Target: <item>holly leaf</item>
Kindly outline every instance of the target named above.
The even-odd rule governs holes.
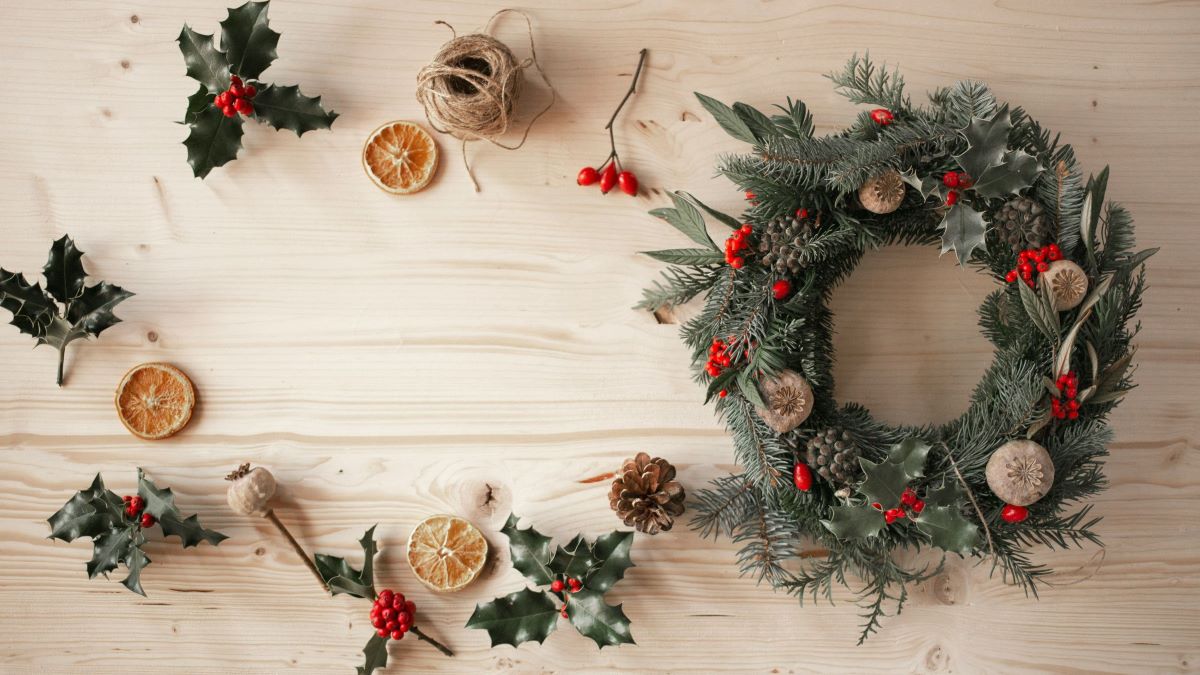
[[[45,338],[51,330],[55,323],[66,324],[57,315],[58,309],[51,296],[43,291],[39,284],[29,284],[22,274],[8,271],[0,267],[0,306],[10,311],[13,315],[10,324],[17,327],[21,332],[37,338],[37,345],[46,344]]]
[[[69,338],[64,343],[84,335],[98,336],[102,331],[122,321],[112,312],[115,306],[135,294],[107,282],[102,282],[85,289],[79,298],[71,303],[67,312],[67,319],[72,324]]]
[[[247,2],[237,8],[229,9],[227,18],[220,23],[222,30],[221,47],[227,54],[230,71],[246,79],[256,79],[277,57],[276,47],[281,35],[269,28],[267,15],[269,2]]]
[[[386,667],[387,663],[387,644],[388,638],[379,636],[377,633],[372,635],[368,642],[362,651],[365,657],[363,666],[357,666],[357,675],[372,675],[374,670]]]
[[[559,610],[549,594],[527,588],[485,603],[479,603],[465,627],[488,630],[492,646],[507,644],[515,646],[528,641],[543,642],[556,627],[559,616]],[[581,591],[572,596],[576,596],[587,591]]]
[[[662,208],[651,210],[649,214],[664,220],[696,243],[715,251],[719,250],[708,234],[704,220],[698,209],[687,200],[681,192],[670,194],[676,208]]]
[[[326,112],[321,103],[321,97],[307,97],[302,94],[297,85],[282,86],[272,84],[259,91],[253,100],[254,116],[258,121],[266,123],[278,130],[287,129],[293,131],[299,136],[308,131],[330,128],[338,113],[330,111]]]
[[[739,140],[752,144],[756,142],[754,134],[743,118],[736,113],[733,109],[721,102],[698,92],[694,92],[701,105],[710,113],[721,127],[731,136]]]
[[[592,551],[597,563],[583,581],[586,588],[604,594],[623,578],[626,570],[635,566],[630,557],[630,552],[634,537],[634,532],[613,531],[596,539]]]
[[[158,521],[165,537],[170,536],[178,536],[181,540],[183,548],[196,546],[203,541],[216,545],[229,538],[221,533],[203,528],[195,514],[183,519],[176,513],[168,513]]]
[[[591,568],[597,561],[591,547],[581,535],[577,535],[564,546],[559,546],[549,564],[550,570],[555,573],[564,575],[568,577],[581,579],[585,577]]]
[[[832,506],[832,518],[820,521],[824,527],[840,539],[859,539],[874,536],[884,527],[885,521],[883,513],[867,505],[852,505],[848,506]]]
[[[902,181],[909,185],[919,192],[923,198],[927,199],[930,196],[937,193],[942,182],[932,175],[928,175],[924,177],[918,177],[912,169],[910,169],[900,174]]]
[[[145,474],[143,469],[138,467],[138,494],[145,502],[145,510],[160,521],[169,515],[178,515],[179,511],[174,502],[173,492],[170,488],[160,489]]]
[[[373,584],[373,559],[377,552],[377,545],[373,537],[376,526],[371,526],[359,541],[364,553],[364,567],[360,570],[354,568],[341,557],[319,554],[314,555],[314,562],[322,578],[333,595],[344,594],[367,599],[374,599],[375,595]]]
[[[915,521],[917,528],[931,539],[932,545],[946,551],[955,552],[964,555],[971,552],[979,543],[978,525],[963,518],[957,505],[947,506],[927,506]]]
[[[93,539],[93,556],[86,566],[89,579],[101,574],[105,574],[117,568],[120,562],[126,559],[133,544],[134,527],[130,525],[106,531]]]
[[[956,203],[947,212],[938,227],[942,232],[941,254],[954,250],[960,266],[965,264],[975,249],[985,247],[986,225],[982,214],[962,203]]]
[[[208,108],[212,107],[215,94],[210,93],[205,85],[201,84],[196,92],[189,97],[187,109],[183,120],[178,123],[189,125],[193,123],[198,115]]]
[[[190,124],[191,130],[189,136],[183,142],[188,151],[188,163],[192,168],[195,177],[204,178],[215,168],[234,160],[241,148],[241,138],[243,134],[243,122],[241,116],[227,117],[215,107],[210,107],[195,114]]]
[[[600,648],[628,643],[635,644],[630,632],[630,622],[624,613],[621,605],[612,606],[605,603],[601,592],[586,588],[570,595],[567,605],[567,611],[569,620],[579,633],[593,640]]]
[[[213,36],[198,33],[185,24],[177,40],[185,62],[186,74],[199,82],[211,92],[215,93],[225,89],[229,82],[229,63],[226,55],[215,47]]]
[[[900,498],[909,481],[908,475],[902,465],[888,461],[882,462],[877,464],[865,459],[860,459],[860,464],[864,471],[866,478],[858,488],[861,493],[867,497],[869,503],[879,502],[885,509],[894,507],[900,504]]]
[[[140,583],[140,575],[143,568],[152,561],[144,553],[139,546],[131,546],[129,554],[125,561],[129,571],[128,575],[121,583],[129,590],[145,597],[146,595]]]
[[[974,184],[972,189],[981,196],[987,198],[1007,197],[1029,187],[1038,174],[1044,170],[1035,157],[1021,150],[1013,150],[1005,153],[1000,164],[987,168]]]
[[[551,557],[550,538],[543,535],[531,527],[524,529],[518,528],[518,518],[511,513],[501,532],[508,537],[511,561],[514,567],[536,585],[548,585],[553,579],[553,573],[548,566]]]
[[[718,264],[724,262],[724,257],[719,253],[710,249],[688,248],[690,249],[673,249],[642,252],[643,254],[660,261],[672,264],[692,266],[700,266]]]
[[[924,500],[928,506],[943,506],[955,504],[962,495],[959,483],[947,476],[943,478],[942,485],[936,488],[931,488],[926,491]]]
[[[931,448],[931,445],[916,437],[909,437],[889,449],[888,462],[898,464],[909,481],[924,476],[924,468],[927,456]]]
[[[77,492],[67,503],[48,519],[51,530],[50,538],[70,542],[79,537],[95,537],[124,522],[121,498],[105,488],[101,477],[98,473],[89,488]]]
[[[86,273],[82,264],[83,252],[77,249],[69,235],[65,235],[52,244],[47,262],[42,269],[47,282],[46,291],[60,303],[67,304],[79,297],[83,293]]]
[[[1007,106],[1003,106],[989,119],[974,117],[968,126],[961,131],[970,146],[963,153],[955,157],[962,169],[974,180],[978,182],[989,167],[1000,163],[1007,149],[1008,136],[1012,126],[1010,113]]]

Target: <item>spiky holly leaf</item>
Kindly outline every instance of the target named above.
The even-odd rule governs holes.
[[[593,553],[592,548],[581,535],[576,535],[567,545],[558,547],[554,556],[549,563],[549,567],[552,572],[572,578],[584,578],[597,560]]]
[[[949,506],[927,506],[915,521],[917,528],[931,538],[931,544],[946,551],[956,552],[964,555],[971,552],[979,543],[979,527],[963,517],[957,504]]]
[[[518,520],[515,514],[511,514],[500,532],[508,536],[511,561],[515,568],[536,585],[549,585],[553,579],[553,574],[548,565],[552,557],[550,544],[551,540],[531,527],[524,529],[518,528]]]
[[[93,556],[86,566],[89,579],[101,574],[105,574],[117,568],[120,563],[128,557],[131,549],[134,545],[134,525],[131,523],[111,529],[93,538]]]
[[[515,646],[528,641],[543,642],[556,627],[560,611],[549,594],[527,588],[485,603],[479,603],[466,624],[467,628],[488,630],[492,646],[503,644]]]
[[[241,148],[241,138],[243,134],[243,119],[239,116],[227,117],[217,108],[210,106],[194,114],[190,124],[191,132],[183,142],[188,151],[188,163],[192,168],[195,177],[204,178],[215,168],[234,160]]]
[[[48,519],[51,529],[50,537],[68,542],[80,537],[95,537],[124,522],[123,503],[120,497],[108,490],[104,485],[101,475],[97,474],[89,488],[78,492],[60,509]]]
[[[230,81],[229,63],[226,54],[218,50],[214,42],[214,36],[198,33],[185,24],[177,40],[186,65],[186,74],[199,82],[214,94],[225,89]]]
[[[938,227],[942,232],[941,254],[954,250],[960,265],[966,264],[975,249],[985,247],[986,225],[982,214],[960,202],[952,206],[946,213]]]
[[[143,469],[138,467],[138,494],[145,502],[145,511],[160,520],[170,514],[178,514],[178,509],[174,502],[174,495],[171,488],[158,488],[151,479],[147,477]]]
[[[387,644],[388,638],[373,634],[362,651],[365,657],[363,666],[357,666],[357,675],[371,675],[377,669],[386,667],[387,663]]]
[[[987,168],[972,187],[976,194],[986,198],[1006,197],[1015,194],[1031,185],[1038,174],[1044,170],[1035,157],[1021,150],[1013,150],[1004,153],[1000,164]]]
[[[154,516],[163,532],[164,536],[178,536],[184,548],[195,546],[204,541],[216,545],[228,538],[226,535],[201,527],[197,514],[184,518],[174,503],[174,496],[171,488],[159,489],[145,474],[143,470],[138,468],[138,493],[145,501],[145,511]]]
[[[125,560],[125,563],[129,571],[128,575],[121,583],[129,590],[145,597],[146,595],[140,583],[140,576],[142,569],[152,561],[146,556],[139,546],[134,546],[130,550]]]
[[[22,274],[8,271],[0,267],[0,306],[10,311],[13,315],[10,324],[17,327],[22,332],[37,338],[37,345],[46,344],[45,336],[51,331],[56,320],[63,321],[57,317],[58,310],[53,298],[42,290],[39,284],[30,284]]]
[[[256,79],[277,57],[276,47],[281,35],[269,28],[267,15],[269,2],[247,2],[237,8],[229,9],[227,18],[220,23],[222,30],[221,47],[226,52],[230,71],[246,79]]]
[[[278,130],[287,129],[293,131],[299,136],[308,131],[330,128],[339,113],[331,111],[327,112],[321,105],[321,97],[307,97],[302,94],[297,85],[283,86],[271,84],[262,89],[253,100],[254,116],[258,121],[266,123]]]
[[[928,506],[944,506],[957,503],[962,494],[958,481],[946,475],[941,486],[935,488],[931,488],[926,491],[924,500]]]
[[[597,562],[583,581],[586,588],[601,593],[606,592],[622,579],[627,569],[635,566],[630,557],[630,552],[634,536],[633,532],[613,531],[596,539],[592,551]]]
[[[932,195],[939,192],[939,188],[943,185],[942,181],[932,175],[928,175],[923,177],[918,177],[912,169],[909,169],[900,174],[902,181],[909,185],[919,192],[922,197],[926,199]]]
[[[193,123],[199,114],[212,107],[216,95],[209,92],[206,86],[201,84],[196,92],[188,98],[188,104],[184,119],[178,123],[188,125]]]
[[[910,479],[906,473],[902,465],[889,461],[875,463],[865,459],[860,459],[860,464],[864,471],[866,478],[858,488],[860,492],[868,498],[868,502],[876,502],[882,505],[884,509],[896,507],[901,503],[900,498]]]
[[[567,606],[568,617],[573,626],[583,635],[593,640],[600,648],[634,642],[630,630],[630,622],[624,613],[621,605],[612,606],[605,603],[601,592],[586,588],[577,592],[570,594]]]
[[[927,456],[931,448],[929,444],[916,437],[908,437],[890,449],[887,461],[899,465],[909,481],[924,476],[924,468]]]
[[[79,250],[69,236],[65,235],[52,244],[47,261],[42,270],[47,282],[45,290],[59,302],[65,305],[76,299],[83,293],[86,273],[82,263],[83,252]]]
[[[988,168],[1001,163],[1004,155],[1008,149],[1007,145],[1009,133],[1012,127],[1011,115],[1007,106],[1003,106],[989,119],[974,117],[966,128],[960,130],[970,146],[963,153],[955,157],[963,171],[973,180],[979,181]]]
[[[883,513],[867,505],[833,506],[831,519],[821,521],[822,525],[840,539],[859,539],[876,535],[886,525]]]
[[[319,554],[314,555],[314,561],[319,573],[333,595],[344,594],[367,599],[375,599],[375,593],[373,582],[373,559],[378,550],[373,536],[376,526],[371,526],[359,541],[364,553],[364,564],[361,570],[355,569],[341,557]]]

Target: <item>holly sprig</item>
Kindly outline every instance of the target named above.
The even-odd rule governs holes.
[[[363,665],[357,667],[357,675],[371,675],[377,669],[386,668],[388,660],[387,645],[393,634],[402,638],[404,633],[410,630],[421,640],[433,646],[447,656],[454,656],[453,652],[443,644],[421,631],[415,624],[415,604],[405,601],[404,596],[387,589],[377,593],[374,582],[374,559],[379,549],[374,537],[375,525],[367,530],[359,541],[364,557],[363,568],[355,568],[341,557],[318,553],[313,556],[315,566],[328,591],[333,595],[344,594],[373,601],[372,620],[381,611],[407,612],[409,624],[403,630],[393,633],[381,627],[371,636],[362,651],[364,658]],[[391,604],[398,594],[399,602]]]
[[[515,646],[528,641],[542,642],[556,629],[559,617],[566,618],[583,635],[593,640],[600,648],[634,642],[630,632],[630,622],[620,605],[608,605],[603,595],[623,578],[626,570],[635,565],[629,557],[634,533],[614,531],[589,542],[579,534],[564,545],[552,550],[551,539],[532,528],[519,529],[517,517],[513,513],[501,530],[508,538],[512,565],[535,585],[546,589],[527,588],[478,605],[465,627],[487,630],[493,647],[502,644]]]
[[[35,347],[47,344],[58,350],[57,385],[63,385],[66,347],[75,340],[99,335],[104,330],[121,321],[113,313],[114,306],[135,294],[107,282],[86,286],[85,281],[88,275],[82,263],[83,252],[77,248],[68,234],[52,243],[47,261],[43,268],[46,284],[44,291],[37,283],[30,284],[23,274],[0,269],[0,306],[12,312],[11,324],[37,340]]]
[[[959,485],[947,476],[940,487],[928,489],[923,499],[918,499],[909,484],[924,477],[924,467],[932,445],[912,436],[892,447],[886,459],[878,463],[865,459],[859,459],[866,479],[856,488],[861,498],[849,498],[846,504],[832,507],[832,517],[821,521],[823,526],[840,539],[858,539],[876,536],[886,527],[909,518],[918,530],[928,538],[931,545],[946,551],[967,555],[980,544],[979,526],[962,516],[963,507]]]
[[[123,564],[128,568],[128,575],[121,583],[131,591],[146,596],[140,581],[141,572],[151,561],[141,548],[146,542],[146,532],[156,525],[161,529],[164,537],[178,536],[184,548],[195,546],[204,541],[216,545],[229,537],[221,533],[203,528],[196,515],[184,518],[174,503],[174,496],[170,488],[159,489],[139,467],[137,496],[124,499],[105,487],[101,475],[97,474],[89,487],[76,493],[63,507],[48,519],[51,529],[50,538],[70,542],[83,536],[93,539],[93,556],[86,566],[89,578],[107,574]]]
[[[188,125],[191,131],[184,143],[188,150],[188,160],[196,177],[203,178],[215,168],[234,160],[241,148],[244,116],[278,129],[289,129],[299,136],[310,130],[330,128],[338,114],[324,109],[320,98],[302,95],[297,85],[264,84],[259,78],[277,57],[276,47],[282,34],[270,29],[267,16],[269,5],[268,1],[247,3],[228,10],[228,17],[221,23],[220,48],[216,43],[214,35],[198,33],[185,24],[177,40],[185,62],[187,75],[199,82],[199,89],[190,96],[182,124]]]

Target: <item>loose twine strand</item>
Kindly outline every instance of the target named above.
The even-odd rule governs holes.
[[[515,150],[524,145],[535,122],[551,108],[557,99],[557,93],[538,61],[530,17],[523,11],[506,8],[498,11],[489,19],[482,32],[458,37],[454,27],[444,21],[436,21],[452,30],[452,39],[443,45],[431,63],[422,68],[417,77],[417,99],[422,104],[428,122],[437,131],[449,134],[461,140],[463,161],[476,192],[481,191],[467,158],[466,143],[472,140],[485,140],[502,149]],[[498,140],[509,128],[513,120],[513,110],[520,96],[524,82],[524,68],[534,67],[552,94],[549,103],[530,119],[518,143],[510,146]],[[527,24],[531,57],[521,62],[506,45],[489,34],[496,19],[509,12],[520,14]]]

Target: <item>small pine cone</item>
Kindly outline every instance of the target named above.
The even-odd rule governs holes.
[[[652,458],[646,453],[640,452],[633,458],[625,461],[612,484],[610,491],[610,506],[627,526],[634,526],[638,531],[652,535],[672,529],[674,518],[684,513],[685,492],[681,484],[675,480],[676,470],[666,459]]]
[[[1057,226],[1050,214],[1036,201],[1028,197],[1019,196],[1008,201],[993,215],[992,221],[1001,237],[1012,249],[1014,253],[1031,248],[1040,248],[1057,240]]]
[[[802,269],[799,260],[801,253],[811,237],[813,229],[812,222],[789,216],[774,219],[761,228],[758,249],[763,265],[772,270],[779,276],[797,275]]]
[[[840,488],[855,483],[861,474],[861,468],[859,462],[859,453],[853,434],[840,427],[830,427],[818,433],[807,441],[805,459],[810,468],[836,488]]]

